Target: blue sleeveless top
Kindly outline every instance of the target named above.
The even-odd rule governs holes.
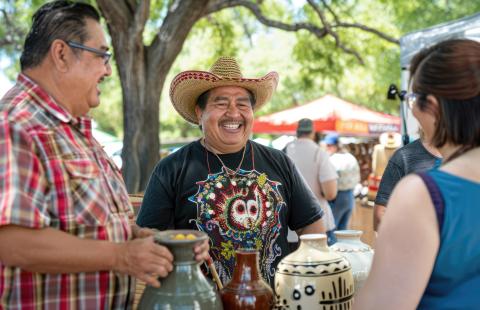
[[[435,169],[426,173],[436,184],[442,196],[444,205],[443,216],[443,223],[439,223],[441,228],[440,233],[440,244],[433,270],[427,286],[419,305],[417,309],[480,309],[480,184],[451,174],[440,170]]]

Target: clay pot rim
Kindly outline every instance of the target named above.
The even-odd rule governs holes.
[[[195,230],[183,229],[185,230],[168,230],[157,232],[155,233],[154,238],[157,243],[165,245],[192,245],[203,241],[208,239],[208,235],[204,232],[199,231]],[[182,234],[186,235],[191,234],[195,235],[197,237],[194,239],[180,239],[182,240],[173,239],[172,236],[178,234]]]
[[[345,237],[360,237],[363,235],[363,231],[361,230],[336,230],[338,231],[334,231],[334,233],[337,238],[340,237],[340,238]]]
[[[301,240],[318,240],[327,239],[327,235],[325,234],[302,234],[304,235],[300,235],[299,238]]]

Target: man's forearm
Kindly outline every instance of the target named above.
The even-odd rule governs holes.
[[[123,245],[106,241],[82,239],[51,228],[37,229],[33,229],[12,225],[0,227],[0,259],[5,265],[18,267],[32,272],[47,273],[66,273],[89,272],[114,269],[116,261],[116,254]]]

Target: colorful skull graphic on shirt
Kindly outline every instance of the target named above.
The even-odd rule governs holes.
[[[223,283],[228,282],[232,275],[235,262],[235,250],[239,248],[248,249],[257,249],[260,253],[260,265],[263,276],[266,280],[273,277],[275,270],[273,264],[281,254],[280,246],[276,246],[276,240],[279,236],[281,225],[279,218],[280,210],[285,204],[277,188],[282,184],[267,179],[267,174],[262,174],[254,170],[250,171],[241,170],[234,176],[229,176],[223,168],[219,174],[209,174],[206,180],[197,182],[198,192],[189,199],[197,205],[197,216],[196,223],[199,229],[207,233],[211,241],[211,254]]]

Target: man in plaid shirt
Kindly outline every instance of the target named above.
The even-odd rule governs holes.
[[[120,172],[91,134],[91,121],[86,115],[89,109],[99,105],[99,83],[111,74],[110,55],[97,11],[89,5],[67,1],[54,1],[44,5],[34,14],[32,27],[27,37],[20,61],[22,70],[15,85],[0,102],[0,309],[122,309],[131,307],[133,298],[134,276],[154,286],[159,286],[158,276],[164,277],[172,268],[172,256],[168,249],[155,243],[151,231],[130,225],[131,208]],[[208,256],[208,243],[196,247],[196,258],[200,261]]]

